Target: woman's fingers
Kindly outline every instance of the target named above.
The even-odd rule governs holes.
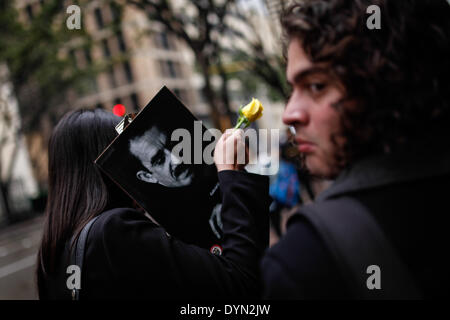
[[[230,166],[226,164],[226,140],[232,135],[232,131],[228,130],[220,137],[215,147],[214,154],[214,161],[219,172],[220,171],[225,170],[229,170]]]
[[[246,164],[246,153],[244,139],[244,134],[242,129],[228,129],[221,137],[216,145],[216,148],[214,154],[214,160],[217,167],[218,171],[225,170],[238,170]]]
[[[234,161],[237,166],[240,166],[245,165],[246,161],[245,156],[246,158],[245,151],[245,144],[243,131],[241,128],[240,131],[236,135],[234,147],[235,147],[234,157]]]
[[[223,139],[223,141],[227,140],[235,131],[234,129],[227,129],[222,136],[221,139]]]
[[[225,138],[225,144],[224,148],[225,156],[225,160],[227,165],[233,165],[233,170],[236,163],[238,150],[239,150],[240,145],[239,141],[243,138],[242,137],[243,134],[241,129],[237,129],[232,131],[232,133]]]

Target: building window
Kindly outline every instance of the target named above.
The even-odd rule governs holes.
[[[160,32],[155,35],[155,39],[156,45],[158,48],[162,48],[167,50],[174,49],[174,47],[168,37],[167,33],[163,32]]]
[[[168,68],[170,77],[175,78],[177,77],[177,73],[176,69],[175,64],[173,61],[169,60],[170,61],[167,61]]]
[[[130,83],[133,82],[133,76],[132,72],[131,67],[128,61],[127,61],[123,63],[123,65],[127,81]]]
[[[100,8],[95,8],[94,13],[96,22],[98,29],[103,29],[104,27],[104,23],[102,15],[101,10]]]
[[[134,111],[140,110],[139,109],[139,105],[138,98],[136,93],[132,93],[130,97],[133,105]]]
[[[115,22],[119,21],[120,17],[120,10],[117,4],[115,3],[110,3],[110,7],[111,15],[113,22]]]
[[[33,9],[31,4],[27,4],[29,5],[26,5],[25,9],[27,16],[30,21],[32,20],[34,16],[33,13]]]
[[[76,67],[78,67],[77,60],[75,52],[74,48],[73,50],[72,48],[69,52],[69,58],[72,64]]]
[[[126,52],[126,45],[124,40],[123,35],[121,31],[120,30],[117,34],[117,38],[119,50],[123,53]]]
[[[85,47],[84,49],[84,53],[86,64],[89,65],[92,63],[92,59],[90,51],[90,49]]]
[[[184,89],[174,88],[176,89],[173,89],[174,94],[177,96],[180,101],[187,105],[189,104],[188,97],[186,90]]]
[[[181,98],[181,94],[180,89],[176,88],[174,89],[173,90],[174,94],[176,95],[178,99],[182,100]]]
[[[103,51],[105,57],[110,57],[111,55],[110,49],[109,48],[107,39],[103,39],[102,41],[102,45]]]
[[[169,60],[161,60],[160,63],[161,73],[163,77],[165,77],[176,78],[180,76],[180,71],[179,73],[180,68],[179,64],[180,63]]]

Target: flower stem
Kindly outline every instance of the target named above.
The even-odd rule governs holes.
[[[240,117],[238,122],[234,128],[234,129],[238,129],[246,119],[243,115],[242,117]]]

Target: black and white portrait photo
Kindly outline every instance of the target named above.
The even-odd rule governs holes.
[[[172,132],[181,129],[193,136],[197,120],[176,96],[164,86],[148,104],[131,122],[97,159],[96,163],[105,174],[118,185],[157,222],[165,228],[168,233],[186,242],[208,248],[220,242],[221,232],[220,214],[217,210],[221,201],[220,192],[216,186],[218,182],[217,171],[214,164],[198,163],[183,160],[183,152],[174,152],[174,147],[178,145],[180,141],[172,141]],[[185,155],[195,155],[193,143],[184,149]],[[206,145],[201,145],[200,153],[205,149]],[[207,131],[205,127],[201,126],[202,133]]]
[[[136,173],[136,177],[140,180],[149,183],[157,183],[166,187],[173,188],[186,186],[192,183],[193,177],[192,169],[189,165],[182,163],[182,160],[175,155],[168,147],[168,142],[169,138],[167,132],[161,131],[158,127],[154,126],[143,134],[130,140],[130,153],[137,157],[146,169],[140,170]]]

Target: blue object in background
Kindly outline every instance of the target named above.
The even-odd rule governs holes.
[[[290,208],[296,205],[300,202],[300,183],[298,178],[296,166],[293,164],[280,159],[280,164],[278,176],[275,180],[270,186],[269,192],[271,197],[280,205],[285,207]]]

